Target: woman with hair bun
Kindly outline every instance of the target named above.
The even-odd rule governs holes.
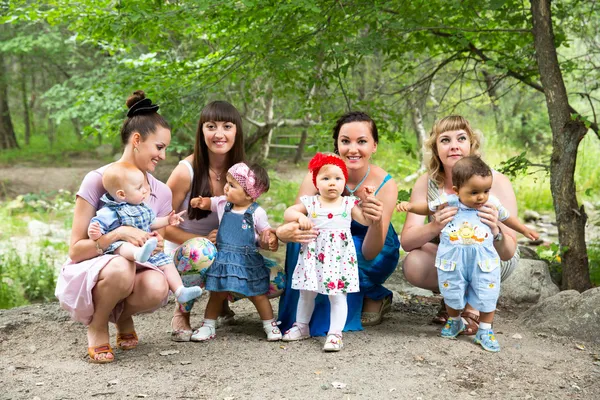
[[[102,176],[108,165],[87,173],[76,196],[68,259],[61,269],[55,293],[62,307],[69,311],[72,318],[87,325],[87,334],[89,361],[95,363],[108,363],[114,361],[114,353],[110,344],[108,321],[115,323],[117,332],[116,345],[124,350],[134,349],[139,343],[132,316],[139,313],[153,311],[168,302],[168,284],[163,272],[152,264],[135,262],[115,254],[103,254],[105,249],[117,241],[124,241],[140,247],[152,236],[159,242],[155,251],[162,251],[163,245],[162,232],[147,232],[131,226],[121,226],[101,236],[95,241],[88,238],[88,227],[97,210],[103,206],[101,199],[106,192],[102,183]],[[121,157],[118,161],[132,164],[144,174],[143,188],[148,192],[145,202],[159,218],[172,212],[172,195],[168,187],[151,175],[158,163],[165,159],[165,153],[171,139],[169,123],[157,112],[159,107],[146,97],[143,91],[136,91],[127,100],[128,113],[120,132],[124,149]]]

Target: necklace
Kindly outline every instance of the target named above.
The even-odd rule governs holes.
[[[370,172],[370,165],[369,165],[366,173],[361,180],[355,187],[354,189],[350,189],[346,183],[345,187],[350,195],[355,195],[354,194],[359,188],[365,180],[369,174]]]
[[[221,176],[223,173],[224,172],[218,173],[216,171],[209,167],[209,170],[212,171],[215,176],[217,181],[220,181],[221,180]]]

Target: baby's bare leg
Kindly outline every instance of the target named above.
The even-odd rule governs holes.
[[[167,280],[170,289],[175,295],[179,303],[184,303],[189,301],[195,298],[200,297],[203,291],[199,286],[192,286],[187,288],[183,286],[182,280],[174,264],[170,263],[163,266],[159,267],[163,272]]]

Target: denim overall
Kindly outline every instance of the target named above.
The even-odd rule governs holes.
[[[456,200],[447,202],[451,206],[458,206],[458,212],[450,223],[444,227],[441,233],[435,264],[438,269],[438,282],[440,291],[446,304],[453,309],[463,310],[467,302],[480,312],[490,312],[495,310],[500,288],[500,259],[493,245],[493,238],[490,228],[481,221],[477,214],[479,210],[470,208]]]
[[[153,210],[149,207],[142,203],[138,205],[115,201],[110,195],[106,194],[100,200],[104,202],[104,206],[114,212],[112,221],[101,220],[92,219],[92,222],[97,221],[106,232],[111,231],[120,226],[131,226],[147,232],[151,231],[150,227],[156,216]],[[172,263],[172,259],[163,252],[159,252],[150,257],[147,262],[157,267]],[[104,254],[111,254],[125,242],[122,241],[115,241],[105,250]]]
[[[238,293],[248,297],[266,294],[269,290],[270,278],[270,270],[265,265],[263,257],[258,251],[255,239],[255,230],[253,216],[258,204],[253,202],[243,214],[232,213],[232,204],[228,202],[225,207],[224,213],[220,223],[217,235],[217,247],[218,251],[214,262],[206,273],[206,289],[210,291],[222,292],[227,291]]]

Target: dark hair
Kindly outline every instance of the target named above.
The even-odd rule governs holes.
[[[351,111],[339,117],[333,129],[334,149],[335,153],[338,154],[338,140],[340,131],[342,126],[348,123],[357,122],[368,122],[370,125],[372,135],[375,143],[378,143],[378,132],[376,124],[372,118],[367,114],[363,112],[359,111]]]
[[[479,176],[483,177],[492,176],[492,172],[489,166],[478,156],[468,156],[459,160],[452,168],[452,183],[459,189],[473,176]]]
[[[245,156],[244,147],[244,136],[241,115],[235,107],[226,101],[213,101],[205,106],[200,115],[195,140],[193,165],[192,163],[194,176],[191,188],[190,199],[201,196],[204,197],[211,197],[213,195],[210,183],[208,148],[205,141],[203,130],[204,123],[211,121],[221,121],[234,123],[236,126],[236,133],[234,145],[228,153],[226,169],[243,160]],[[203,219],[209,215],[212,211],[195,208],[188,204],[188,218],[196,220]]]
[[[255,186],[260,188],[265,194],[270,188],[270,180],[267,172],[265,168],[258,164],[254,163],[254,164],[249,165],[249,169],[255,174]]]
[[[143,141],[145,141],[149,135],[155,133],[157,126],[158,126],[171,130],[170,126],[164,118],[154,110],[148,110],[148,111],[134,115],[125,119],[121,128],[120,134],[123,146],[127,144],[131,136],[135,131],[141,135]],[[142,100],[147,99],[143,90],[137,90],[130,96],[128,98],[126,102],[127,107],[130,108],[134,105]]]

